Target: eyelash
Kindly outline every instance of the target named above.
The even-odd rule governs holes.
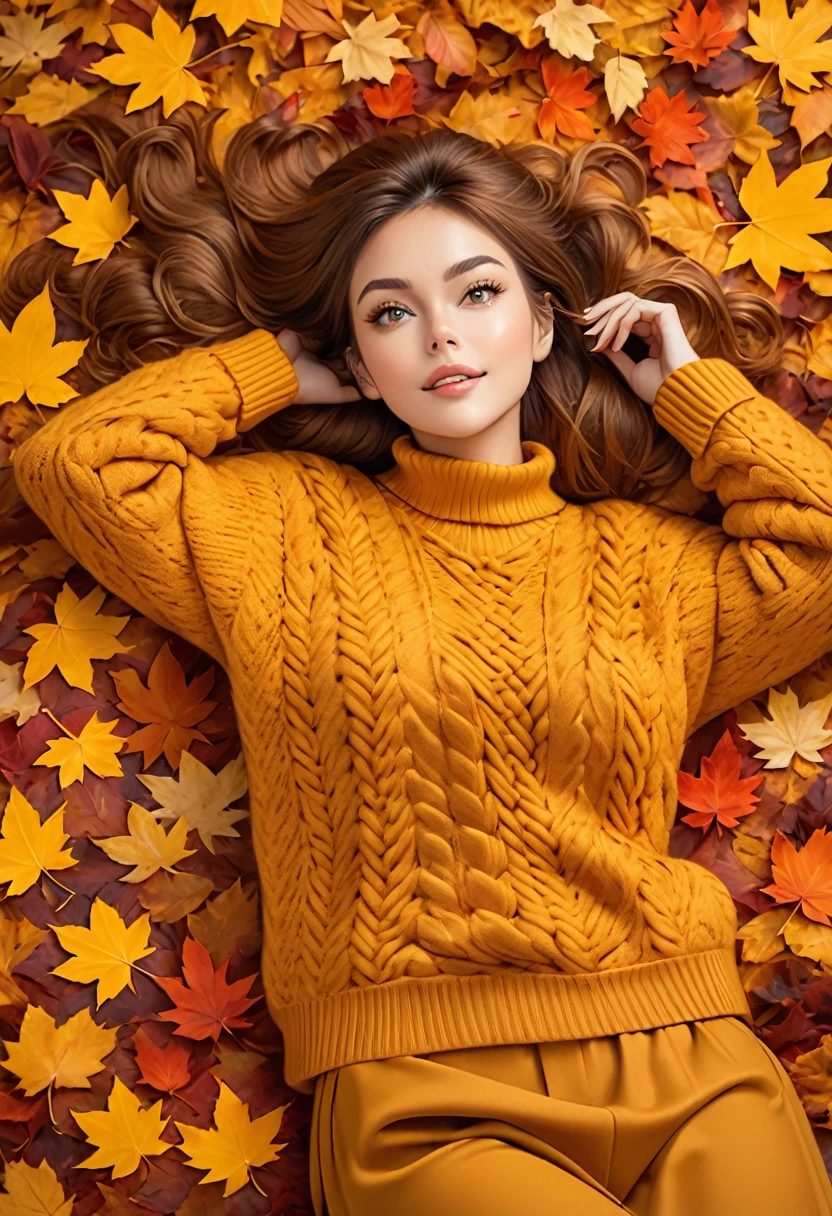
[[[389,310],[395,308],[410,311],[403,306],[393,302],[386,302],[380,305],[367,317],[368,322],[382,328],[378,323],[381,316]],[[488,289],[494,293],[492,298],[497,298],[505,289],[493,280],[484,280],[471,285],[466,292],[466,296],[476,290]],[[486,306],[491,300],[480,302],[479,306]],[[388,329],[391,326],[383,326]]]

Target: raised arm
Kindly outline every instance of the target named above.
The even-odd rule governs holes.
[[[756,388],[731,363],[715,357],[685,363],[663,381],[653,406],[656,419],[692,453],[691,479],[701,490],[714,490],[725,509],[721,531],[711,526],[694,527],[679,570],[684,615],[694,631],[697,606],[716,589],[716,629],[690,655],[691,682],[697,689],[698,705],[690,729],[792,675],[832,648],[832,449]]]
[[[224,650],[199,579],[189,541],[201,520],[189,517],[188,475],[216,475],[203,461],[221,444],[293,401],[299,384],[292,363],[273,334],[259,328],[242,337],[207,348],[188,349],[173,357],[141,367],[89,395],[71,400],[16,450],[13,469],[21,495],[61,543],[102,584],[156,622],[192,642],[224,664]]]

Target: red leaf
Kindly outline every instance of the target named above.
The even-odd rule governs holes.
[[[232,1027],[248,1027],[251,1023],[239,1016],[261,997],[248,998],[246,994],[257,975],[253,974],[231,984],[227,983],[225,976],[229,961],[227,958],[218,971],[214,971],[210,953],[195,939],[187,937],[183,947],[183,973],[189,987],[174,978],[154,977],[169,997],[177,1005],[176,1009],[161,1012],[158,1016],[162,1019],[181,1023],[174,1033],[195,1039],[211,1037],[216,1040],[223,1029],[228,1030]]]
[[[191,1076],[188,1067],[190,1050],[174,1041],[170,1042],[166,1048],[159,1048],[140,1026],[135,1033],[136,1059],[140,1072],[138,1083],[145,1083],[164,1093],[173,1093],[190,1082]]]
[[[695,813],[681,817],[683,822],[707,831],[716,819],[718,835],[722,834],[722,826],[733,828],[737,826],[739,818],[751,813],[761,798],[750,792],[763,780],[763,773],[740,779],[741,757],[731,738],[730,730],[726,729],[710,755],[701,757],[700,778],[678,771],[678,798],[681,803],[694,809]]]

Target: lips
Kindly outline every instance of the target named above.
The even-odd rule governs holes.
[[[436,369],[431,374],[422,387],[425,392],[432,389],[438,381],[450,376],[460,375],[464,375],[470,378],[477,378],[485,374],[470,366],[459,364],[445,365]]]

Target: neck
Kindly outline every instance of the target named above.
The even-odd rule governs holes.
[[[467,460],[502,465],[521,464],[525,458],[520,437],[520,401],[488,427],[474,436],[456,437],[439,435],[411,428],[415,442],[422,451]]]

